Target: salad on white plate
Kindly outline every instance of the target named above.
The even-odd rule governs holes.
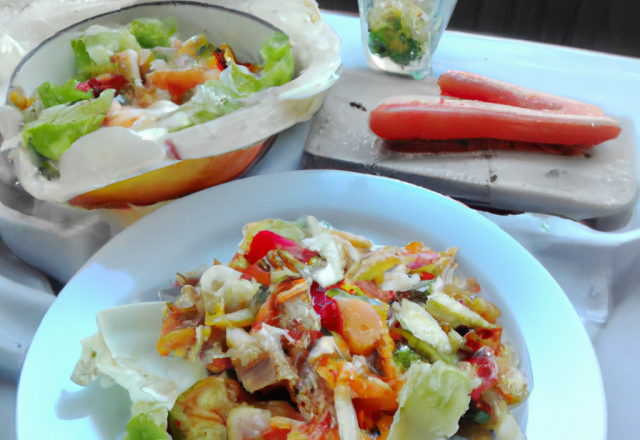
[[[127,389],[132,401],[132,416],[127,426],[126,439],[318,439],[445,439],[454,435],[477,440],[496,437],[501,440],[525,438],[509,409],[523,403],[530,392],[513,347],[503,340],[499,308],[481,296],[476,279],[457,276],[456,247],[438,252],[418,241],[402,246],[376,246],[367,238],[335,229],[309,215],[294,222],[270,218],[244,226],[243,241],[227,265],[215,261],[214,265],[177,276],[175,287],[160,293],[174,295],[169,303],[141,303],[107,309],[98,314],[98,332],[82,341],[83,351],[71,378],[83,386],[100,377],[102,384],[117,383]]]

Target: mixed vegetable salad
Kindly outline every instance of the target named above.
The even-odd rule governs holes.
[[[121,28],[111,28],[98,25],[91,26],[71,41],[76,61],[76,77],[60,85],[44,82],[28,97],[20,90],[12,90],[8,99],[23,114],[22,144],[40,157],[40,171],[49,178],[59,177],[58,161],[76,140],[104,126],[121,126],[137,131],[144,139],[155,139],[167,133],[179,130],[217,118],[241,107],[239,99],[266,88],[285,84],[293,78],[294,64],[288,37],[278,31],[262,45],[260,51],[264,64],[245,63],[237,59],[231,47],[225,44],[215,47],[203,33],[184,40],[176,38],[177,27],[175,18],[161,20],[145,18],[134,20]]]
[[[218,262],[202,270],[178,275],[174,289],[179,292],[172,302],[137,304],[109,309],[98,314],[99,332],[83,341],[83,352],[71,379],[84,386],[104,373],[126,388],[133,400],[132,417],[126,428],[128,439],[256,439],[381,439],[424,440],[445,439],[457,433],[472,439],[493,438],[493,431],[500,440],[524,438],[508,407],[524,402],[528,395],[527,384],[513,349],[502,341],[501,311],[481,296],[477,280],[456,277],[456,247],[438,252],[417,241],[403,246],[376,246],[364,237],[338,230],[310,216],[294,222],[272,219],[246,224],[238,251],[226,266]],[[141,334],[152,334],[143,347],[140,343]],[[136,332],[124,328],[139,324],[143,327]]]

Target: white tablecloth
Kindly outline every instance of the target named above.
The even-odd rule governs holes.
[[[640,237],[636,218],[626,229],[613,233],[598,233],[576,223],[557,218],[528,215],[513,217],[486,215],[515,237],[542,262],[563,288],[576,307],[592,339],[600,361],[608,402],[610,440],[623,440],[637,437],[634,417],[640,414],[640,377],[635,370],[640,361],[640,341],[634,337],[636,320],[640,319],[640,293],[637,288],[639,275],[634,267],[640,252]],[[630,118],[638,126],[640,122],[640,105],[637,100],[624,99],[640,82],[640,60],[557,47],[449,32],[443,37],[435,57],[434,68],[436,75],[447,69],[466,70],[485,74],[547,91],[579,98],[582,94],[612,113]],[[0,243],[0,414],[13,420],[16,382],[24,354],[42,316],[55,298],[46,277],[17,259],[6,246]],[[309,124],[304,122],[281,134],[276,143],[265,157],[249,175],[263,174],[298,169]],[[348,69],[366,69],[360,36],[359,23],[355,17],[325,13],[325,18],[342,39],[344,67]],[[0,439],[14,440],[15,435],[12,424],[6,424],[0,431]],[[589,314],[589,301],[595,301],[605,314],[594,316]],[[555,72],[558,80],[554,82],[540,72]],[[598,267],[583,262],[592,262],[594,254],[601,256]],[[581,90],[583,84],[598,85],[587,90]],[[612,94],[623,99],[612,99]],[[638,146],[638,134],[634,138]]]

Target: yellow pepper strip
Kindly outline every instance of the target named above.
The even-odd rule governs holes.
[[[24,110],[32,105],[34,98],[30,99],[27,98],[21,94],[15,91],[11,91],[9,95],[11,101],[20,111]]]

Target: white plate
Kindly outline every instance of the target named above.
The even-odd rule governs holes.
[[[176,273],[212,263],[214,258],[228,262],[241,239],[241,228],[245,223],[271,217],[293,220],[305,214],[311,214],[342,229],[362,234],[378,243],[402,245],[412,241],[422,241],[439,250],[452,246],[460,246],[458,261],[466,274],[476,276],[486,294],[503,309],[504,322],[524,356],[522,337],[526,340],[535,385],[528,403],[528,421],[526,432],[528,439],[559,439],[604,440],[606,431],[605,399],[599,367],[592,347],[583,327],[561,289],[541,265],[514,240],[484,217],[456,202],[418,187],[390,179],[337,171],[299,171],[248,178],[205,190],[172,203],[144,218],[114,238],[92,258],[64,289],[43,320],[26,359],[19,385],[17,409],[17,433],[20,440],[47,438],[84,439],[112,438],[124,430],[130,405],[125,391],[117,387],[102,389],[95,383],[84,389],[68,380],[81,351],[79,340],[96,331],[95,317],[98,311],[111,306],[154,299],[157,289],[171,285]]]

